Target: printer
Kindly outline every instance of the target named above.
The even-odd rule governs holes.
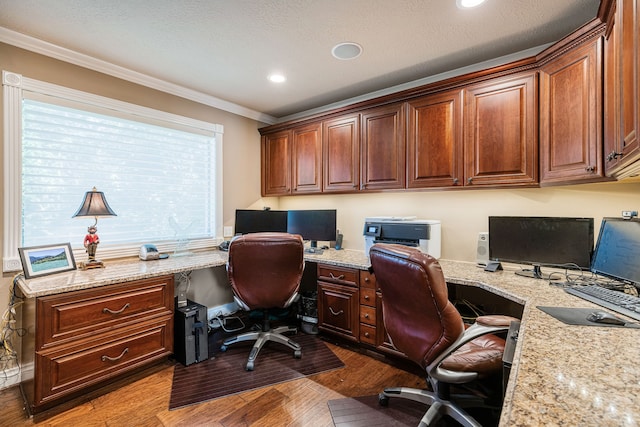
[[[364,232],[365,246],[365,251],[368,257],[371,246],[376,243],[393,243],[416,247],[435,258],[440,258],[441,254],[441,224],[439,220],[428,220],[418,219],[412,216],[406,217],[382,217],[369,217],[365,218]]]

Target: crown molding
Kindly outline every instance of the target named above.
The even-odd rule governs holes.
[[[190,89],[125,68],[107,62],[96,58],[67,49],[45,41],[10,30],[4,27],[0,27],[0,42],[5,43],[46,56],[134,83],[228,112],[264,123],[271,124],[276,123],[276,118],[207,94]]]

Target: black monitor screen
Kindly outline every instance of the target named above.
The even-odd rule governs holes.
[[[597,274],[631,283],[638,287],[640,283],[640,221],[636,219],[628,220],[621,218],[603,218],[596,246],[592,260],[591,271]]]
[[[313,247],[319,241],[336,241],[336,227],[337,229],[336,210],[288,210],[288,233],[297,234],[301,235],[304,240],[310,240]]]
[[[505,262],[533,265],[535,269],[531,271],[517,272],[524,275],[541,278],[540,265],[589,269],[594,239],[594,218],[543,217],[491,216],[489,221],[489,256],[491,260]]]
[[[249,210],[237,209],[235,215],[235,235],[261,232],[287,232],[287,211],[263,210]]]

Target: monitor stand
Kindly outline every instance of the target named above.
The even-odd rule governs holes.
[[[321,254],[325,251],[322,249],[317,247],[317,241],[315,240],[311,240],[310,242],[310,246],[309,248],[305,248],[304,252],[307,253],[317,254]]]
[[[559,280],[561,277],[552,278],[551,275],[542,273],[540,265],[533,265],[533,269],[523,269],[515,272],[515,274],[526,277],[537,278],[535,279],[554,280]]]

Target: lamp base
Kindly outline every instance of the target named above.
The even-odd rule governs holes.
[[[103,262],[99,260],[89,260],[91,261],[83,262],[79,263],[79,267],[81,270],[85,270],[97,268],[103,268],[105,267]]]

